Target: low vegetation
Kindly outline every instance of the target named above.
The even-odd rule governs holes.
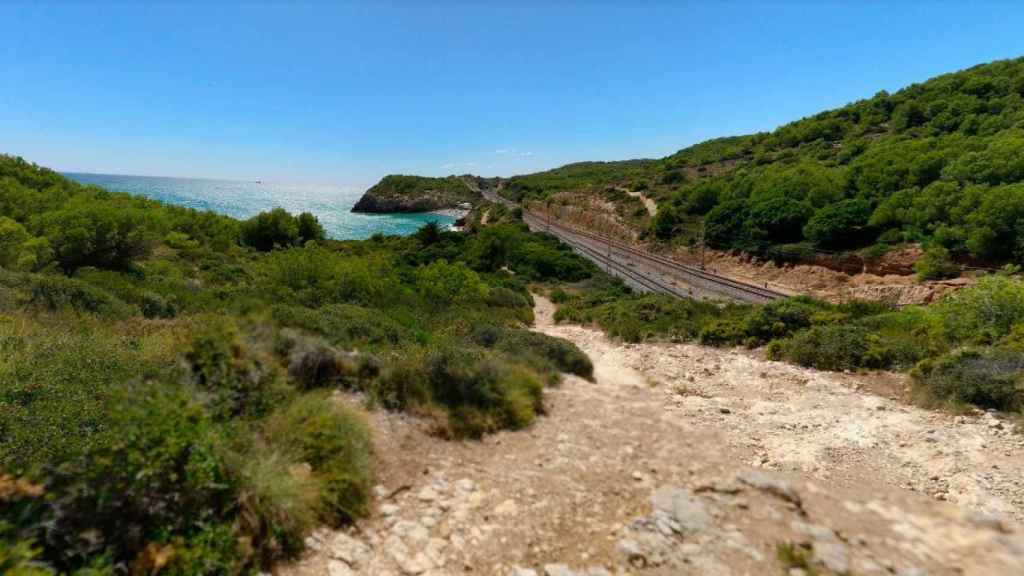
[[[881,303],[857,302],[832,304],[801,296],[761,305],[716,305],[711,303],[676,299],[662,295],[633,295],[615,283],[591,280],[550,294],[559,305],[555,321],[595,324],[611,335],[633,342],[654,339],[697,342],[714,346],[763,347],[769,357],[823,370],[894,369],[911,371],[916,398],[927,404],[971,405],[1019,412],[1024,405],[1024,280],[1005,273],[990,275],[932,305],[893,309]]]
[[[0,157],[0,490],[0,566],[6,574],[78,573],[237,574],[296,555],[314,525],[344,523],[367,513],[374,476],[372,438],[361,407],[335,391],[360,392],[368,403],[434,418],[438,432],[450,437],[476,437],[494,430],[527,426],[544,410],[543,387],[557,384],[562,371],[590,377],[591,363],[574,345],[524,330],[533,315],[528,283],[584,280],[597,270],[550,237],[531,234],[512,217],[472,234],[454,234],[430,225],[409,238],[378,236],[366,241],[330,241],[312,215],[273,210],[244,222],[84,186],[16,158]]]

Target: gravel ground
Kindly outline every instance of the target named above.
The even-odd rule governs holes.
[[[815,570],[820,574],[1024,574],[1024,535],[1017,523],[1024,515],[1024,437],[996,415],[950,416],[902,403],[904,380],[893,374],[856,375],[825,373],[762,360],[747,352],[672,344],[622,345],[589,328],[551,324],[552,304],[538,297],[537,330],[576,342],[595,362],[596,383],[570,377],[546,394],[547,415],[528,430],[498,433],[478,442],[446,442],[429,435],[426,422],[405,415],[373,412],[380,464],[377,513],[348,531],[318,531],[304,560],[276,570],[283,575],[517,574],[579,575],[620,574],[763,574],[784,568],[795,576]],[[792,551],[780,561],[780,546]]]

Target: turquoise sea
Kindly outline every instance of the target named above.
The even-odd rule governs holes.
[[[67,177],[84,184],[97,185],[109,190],[139,195],[172,204],[203,210],[209,210],[239,218],[246,218],[275,207],[282,207],[295,214],[306,211],[316,215],[330,237],[336,239],[365,239],[378,232],[389,235],[403,235],[412,233],[428,222],[435,221],[444,226],[450,225],[456,219],[447,215],[429,213],[419,214],[357,214],[349,211],[362,193],[332,186],[302,186],[272,183],[165,177],[134,176],[82,173],[65,173]]]

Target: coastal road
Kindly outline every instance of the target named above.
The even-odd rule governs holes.
[[[783,293],[760,286],[719,275],[663,257],[567,224],[523,209],[523,220],[532,230],[550,233],[569,245],[578,253],[594,262],[608,273],[620,278],[633,288],[642,292],[659,292],[682,298],[692,298],[753,303],[761,303],[787,297]],[[481,192],[488,201],[512,207],[517,205],[490,190],[485,190]]]

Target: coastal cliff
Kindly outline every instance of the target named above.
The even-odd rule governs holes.
[[[352,209],[353,212],[375,213],[420,212],[458,208],[466,203],[475,204],[481,200],[480,189],[488,180],[473,176],[452,176],[440,178],[400,175],[388,175],[377,184],[368,189]]]

